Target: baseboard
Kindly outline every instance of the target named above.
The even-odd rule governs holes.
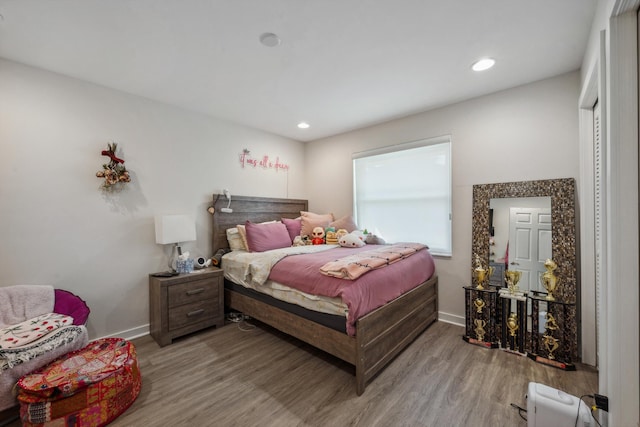
[[[127,340],[130,340],[144,336],[149,334],[150,330],[149,323],[141,326],[112,334],[101,337],[99,338],[123,338]]]
[[[447,323],[453,324],[458,326],[465,327],[465,318],[461,316],[456,315],[439,311],[438,314],[438,320]]]
[[[0,427],[15,425],[20,425],[19,409],[19,405],[16,405],[10,408],[7,408],[3,410],[0,410]]]

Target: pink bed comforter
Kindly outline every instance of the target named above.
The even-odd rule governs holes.
[[[355,336],[355,322],[361,317],[392,300],[427,280],[435,273],[435,267],[433,257],[427,249],[421,250],[412,256],[383,268],[371,271],[356,280],[351,281],[324,275],[320,273],[320,267],[333,260],[359,252],[375,249],[378,245],[367,245],[360,248],[351,248],[339,247],[318,253],[288,256],[279,261],[271,270],[269,279],[310,294],[321,295],[332,297],[340,297],[347,306],[349,310],[347,317],[347,334]]]

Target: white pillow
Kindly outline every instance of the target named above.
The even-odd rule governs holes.
[[[245,245],[239,232],[237,227],[233,227],[226,230],[227,239],[229,244],[229,248],[233,251],[246,250]]]

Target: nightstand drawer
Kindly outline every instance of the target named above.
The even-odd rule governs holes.
[[[218,314],[218,300],[215,298],[194,303],[175,308],[169,311],[169,330],[173,330],[201,322],[213,319]]]
[[[217,286],[218,278],[210,278],[172,285],[168,289],[168,307],[171,308],[178,307],[182,305],[210,299],[218,297],[219,290]]]

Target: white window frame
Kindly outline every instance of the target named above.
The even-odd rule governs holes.
[[[440,199],[445,198],[446,207],[449,215],[441,215],[440,221],[448,221],[443,225],[445,236],[440,238],[441,243],[434,244],[434,242],[420,241],[421,239],[411,239],[428,245],[432,254],[442,256],[451,256],[453,251],[452,242],[452,174],[451,141],[451,135],[444,135],[380,148],[352,154],[353,170],[353,211],[357,224],[362,228],[375,228],[374,224],[364,224],[368,221],[362,218],[358,205],[363,202],[358,200],[359,195],[357,178],[358,170],[358,160],[408,150],[415,150],[425,147],[437,145],[446,145],[445,149],[447,154],[448,168],[445,176],[440,176],[444,183],[440,190],[444,189],[446,194],[439,193],[436,197]],[[427,220],[417,217],[412,219],[409,224],[405,217],[402,226],[415,230],[421,227],[421,221]],[[415,173],[420,171],[410,171],[409,175],[403,177],[399,175],[397,185],[399,189],[405,179],[415,179]],[[418,200],[424,201],[430,199],[428,194]],[[371,229],[367,231],[375,232],[375,229]],[[426,187],[423,191],[429,191]],[[391,193],[389,199],[393,199]]]

